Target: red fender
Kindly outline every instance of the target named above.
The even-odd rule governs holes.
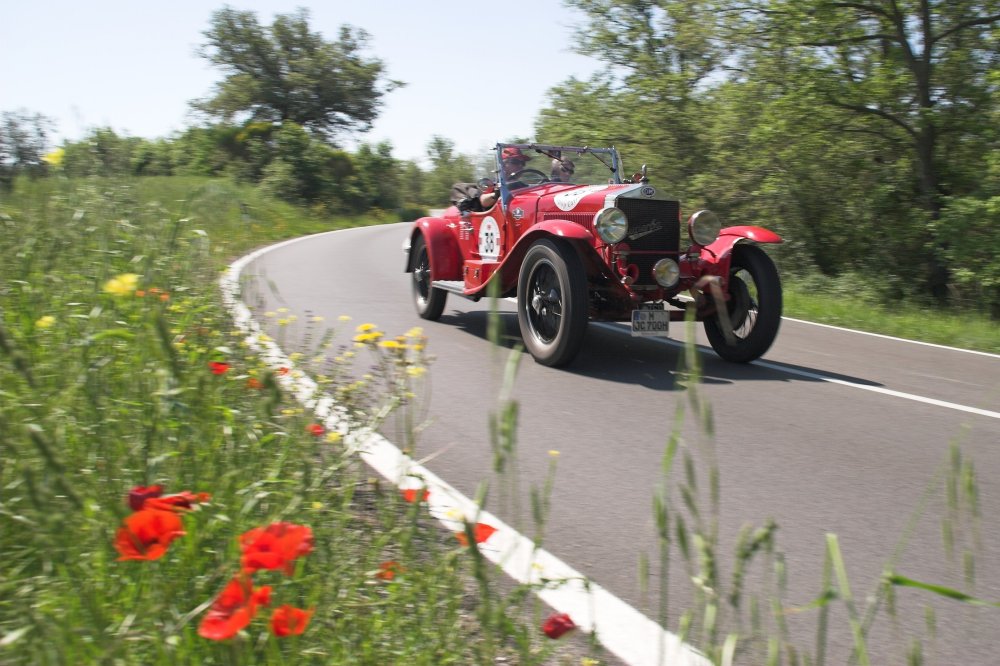
[[[519,240],[519,243],[529,237],[533,243],[535,236],[542,233],[549,235],[564,237],[571,240],[585,240],[589,241],[594,237],[590,230],[578,223],[557,219],[555,220],[547,220],[532,226],[529,232]]]
[[[733,247],[739,243],[748,241],[756,243],[771,244],[778,244],[783,243],[783,239],[773,231],[757,226],[733,226],[722,229],[718,238],[712,243],[702,249],[701,258],[712,263],[717,263],[731,254]]]
[[[519,238],[505,259],[496,274],[501,274],[501,286],[503,291],[512,289],[516,284],[522,261],[531,245],[540,238],[549,237],[557,237],[564,238],[575,243],[585,242],[589,248],[592,244],[593,236],[589,229],[577,223],[564,220],[546,220],[546,221],[533,225],[524,235]]]
[[[452,223],[440,218],[425,217],[420,219],[416,222],[410,238],[410,249],[412,247],[417,235],[422,234],[426,242],[431,266],[431,275],[433,280],[462,280],[462,258],[457,239],[450,226]],[[411,271],[413,259],[411,254],[407,260],[406,271]]]

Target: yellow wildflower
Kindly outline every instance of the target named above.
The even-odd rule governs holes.
[[[365,323],[356,327],[356,331],[359,333],[366,333],[375,329],[377,327],[373,324],[369,323]]]
[[[347,315],[340,315],[337,320],[344,322],[348,322],[352,320],[352,317],[351,317]]]
[[[560,454],[561,453],[557,450],[549,450],[548,452],[549,456],[555,458],[559,456]]]
[[[103,290],[107,293],[117,296],[131,295],[137,288],[139,276],[133,273],[123,273],[107,281],[104,285]]]
[[[419,337],[423,335],[423,329],[420,327],[414,327],[405,333],[405,336],[410,338]]]
[[[323,508],[323,504],[322,503],[318,501],[314,501],[311,505],[311,507],[315,510],[319,510]]]
[[[41,329],[46,329],[50,327],[55,324],[56,320],[54,316],[49,315],[45,315],[38,319],[35,323],[35,327]]]
[[[342,436],[339,432],[331,431],[327,433],[325,438],[327,442],[335,444],[340,442],[342,440]]]
[[[371,331],[367,332],[361,333],[353,338],[353,341],[357,343],[373,343],[385,335],[379,331]]]
[[[395,340],[384,340],[379,343],[379,346],[388,349],[400,349],[402,346],[399,341]]]
[[[65,155],[65,151],[63,148],[59,148],[47,154],[43,157],[43,161],[53,167],[58,167],[62,165]]]
[[[426,368],[422,366],[409,366],[406,371],[408,375],[415,378],[424,375],[426,372]]]

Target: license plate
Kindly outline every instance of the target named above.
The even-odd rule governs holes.
[[[633,336],[667,336],[669,327],[670,315],[669,311],[662,309],[637,309],[632,311],[631,322],[631,332]]]

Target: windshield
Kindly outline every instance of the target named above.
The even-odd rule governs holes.
[[[510,191],[547,182],[564,182],[576,184],[598,184],[612,182],[621,183],[621,167],[616,150],[611,148],[574,147],[532,143],[528,144],[497,144],[495,155],[498,178],[505,200]]]

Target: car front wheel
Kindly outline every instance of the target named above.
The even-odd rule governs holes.
[[[778,272],[771,258],[759,247],[742,243],[734,248],[729,272],[729,290],[730,298],[726,304],[725,313],[717,313],[704,321],[705,331],[711,345],[719,356],[728,361],[745,363],[756,359],[767,351],[776,337],[779,328],[782,312],[782,289]]]
[[[412,250],[413,254],[412,291],[416,311],[421,318],[433,321],[439,319],[442,313],[446,302],[447,292],[431,287],[431,269],[428,250],[425,238],[422,234],[417,234]]]
[[[524,344],[531,355],[541,364],[556,367],[569,363],[578,352],[582,344],[588,321],[587,302],[587,280],[583,264],[574,249],[565,242],[545,238],[534,244],[528,251],[520,270],[518,288],[518,320]]]

